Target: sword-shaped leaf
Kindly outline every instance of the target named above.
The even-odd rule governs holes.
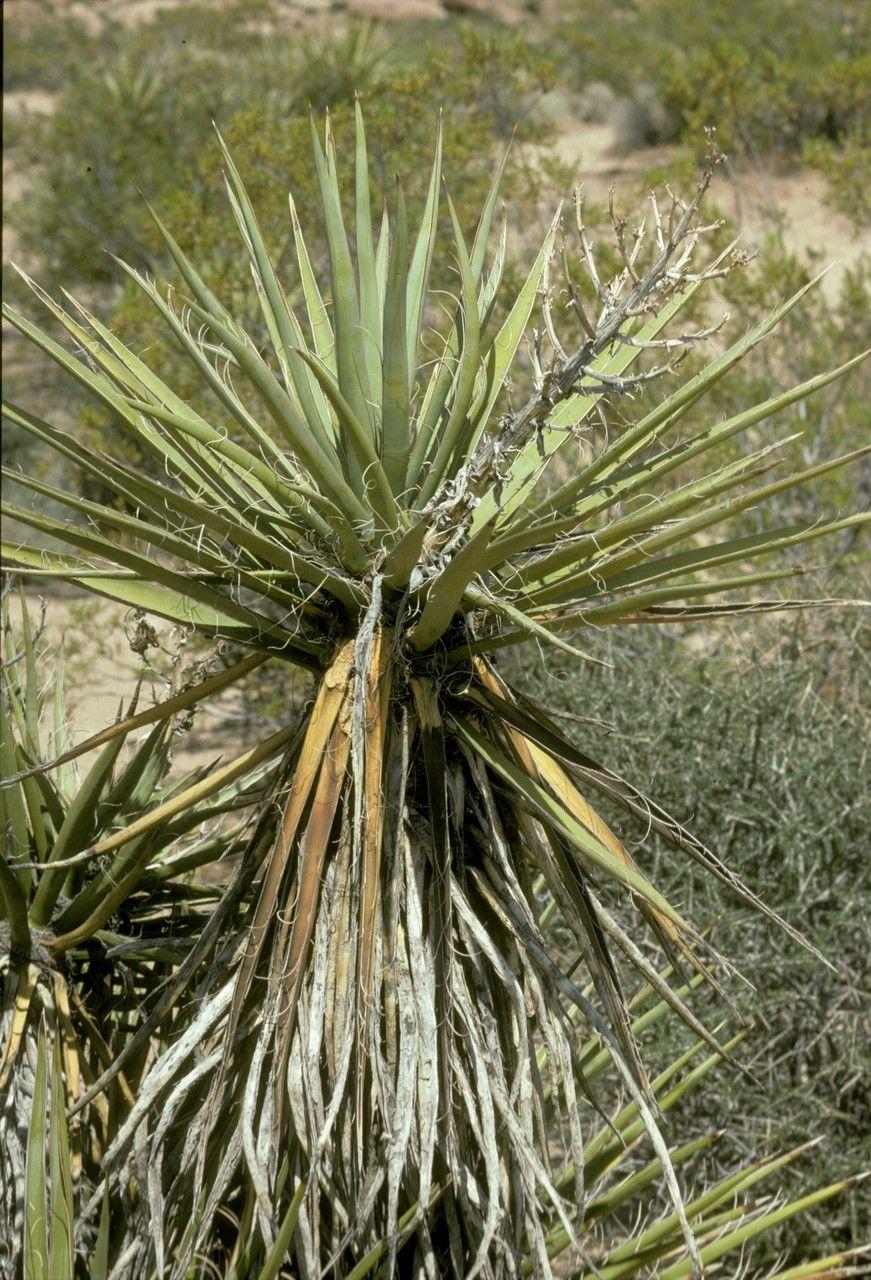
[[[334,410],[340,429],[343,433],[347,452],[356,459],[359,466],[361,490],[368,496],[371,487],[372,495],[371,501],[385,528],[392,530],[402,523],[403,518],[397,505],[394,494],[370,433],[342,392],[339,383],[326,366],[310,353],[300,352],[303,359],[310,367]]]
[[[353,267],[344,222],[335,165],[335,155],[330,126],[327,120],[326,155],[322,148],[312,119],[311,135],[329,250],[333,324],[335,336],[336,375],[341,392],[365,427],[372,443],[376,443],[372,388],[369,381],[361,333],[361,320]],[[353,485],[359,483],[359,471],[354,465],[349,472]]]
[[[422,509],[433,495],[446,475],[452,474],[454,454],[468,426],[467,418],[474,391],[480,347],[480,320],[475,279],[462,232],[452,200],[448,194],[447,201],[453,229],[462,289],[462,341],[447,421],[435,437],[435,452],[430,454],[429,463],[416,503],[417,509]]]
[[[90,860],[101,858],[145,835],[162,829],[180,815],[193,814],[197,821],[201,820],[194,810],[199,803],[255,768],[263,761],[274,755],[292,739],[296,728],[292,726],[278,731],[256,747],[247,751],[135,820],[120,831],[99,840],[84,852]],[[144,841],[141,853],[124,878],[116,884],[88,919],[68,932],[53,937],[47,945],[51,950],[62,952],[91,936],[109,919],[137,881],[146,862],[153,855]]]
[[[355,244],[359,282],[360,328],[359,340],[366,372],[367,384],[376,401],[372,409],[376,411],[375,425],[377,438],[377,397],[382,394],[382,345],[383,323],[386,318],[383,305],[380,301],[375,249],[373,237],[368,158],[363,116],[359,99],[355,99]],[[383,397],[380,403],[383,412]]]
[[[440,113],[437,127],[432,170],[424,210],[412,253],[408,273],[405,313],[406,317],[407,343],[406,366],[411,379],[417,366],[417,356],[438,222],[439,197],[441,185],[442,155],[442,118]]]
[[[266,662],[269,654],[251,654],[222,671],[195,684],[141,712],[136,713],[88,737],[49,760],[43,760],[18,774],[4,776],[0,781],[0,790],[12,786],[25,777],[55,769],[119,737],[161,720],[166,720],[181,711],[190,709],[204,699],[239,681]]]
[[[51,1256],[49,1252],[49,1220],[50,1210],[46,1177],[46,1119],[48,1070],[46,1041],[44,1028],[40,1025],[26,1155],[24,1220],[23,1225],[23,1258],[24,1280],[51,1280]]]
[[[542,642],[592,665],[599,666],[608,665],[605,661],[574,646],[555,633],[551,628],[502,597],[488,594],[470,586],[465,592],[469,603],[475,607],[514,624],[518,631],[504,632],[468,642],[465,646],[459,646],[448,653],[448,661],[454,663],[476,653],[483,653],[515,642],[509,637],[520,636]]]
[[[51,1190],[50,1201],[51,1206],[49,1240],[50,1274],[53,1280],[74,1280],[74,1215],[71,1153],[65,1109],[65,1092],[61,1066],[61,1037],[59,1032],[55,1035],[52,1056],[51,1085],[49,1100],[49,1170]]]
[[[289,195],[289,203],[302,288],[315,352],[335,374],[336,368],[336,352],[333,328],[312,266],[299,221],[293,197]]]
[[[388,480],[394,493],[401,494],[405,487],[408,463],[410,420],[407,297],[408,286],[407,243],[407,222],[404,198],[401,188],[397,182],[393,235],[383,315],[383,357],[381,391],[382,426],[381,431],[381,455]]]
[[[357,607],[362,599],[351,580],[344,578],[326,566],[310,562],[305,554],[293,552],[286,547],[287,532],[263,534],[257,528],[259,513],[249,499],[217,509],[129,467],[123,466],[81,444],[77,439],[12,406],[4,406],[4,412],[11,420],[89,474],[101,480],[111,479],[118,492],[125,495],[134,509],[144,504],[161,522],[183,516],[201,529],[210,529],[219,540],[227,539],[248,554],[255,563],[274,566],[277,579],[296,586],[303,582],[328,591],[350,609]],[[244,510],[254,519],[244,520]],[[269,523],[275,522],[270,512]]]
[[[253,208],[237,169],[219,132],[218,137],[227,167],[228,194],[251,260],[251,269],[271,340],[284,374],[286,389],[302,412],[314,437],[330,439],[332,432],[331,417],[319,389],[297,354],[297,348],[306,345],[301,328],[278,277]]]
[[[257,626],[247,625],[223,605],[230,597],[221,597],[221,605],[199,603],[190,588],[191,578],[162,572],[159,576],[151,572],[152,562],[142,557],[137,560],[138,570],[135,576],[106,574],[98,566],[46,551],[2,543],[2,555],[7,564],[58,571],[62,577],[75,582],[91,592],[154,614],[187,628],[193,628],[211,639],[222,638],[251,647],[273,651],[279,656],[314,670],[321,665],[315,647],[289,636],[280,643],[276,638],[274,646],[258,620]],[[18,519],[64,540],[73,541],[73,527],[55,522],[41,521],[30,512],[23,512]],[[87,540],[90,549],[97,540]],[[208,592],[213,601],[218,593]],[[125,557],[126,564],[135,557]]]
[[[653,498],[638,508],[576,538],[557,542],[556,549],[534,558],[520,569],[519,576],[536,603],[558,598],[562,590],[561,578],[570,577],[578,564],[603,560],[610,549],[627,541],[636,541],[651,530],[666,524],[685,512],[703,507],[713,498],[742,484],[757,465],[764,464],[780,446],[779,442],[743,456],[679,487],[663,498]]]
[[[731,1231],[721,1234],[718,1239],[703,1247],[700,1254],[703,1264],[707,1266],[727,1254],[743,1249],[749,1241],[798,1215],[841,1195],[856,1179],[844,1179],[761,1214]],[[690,1261],[686,1260],[669,1265],[661,1274],[662,1280],[686,1280],[694,1274]]]
[[[558,212],[554,220],[536,259],[507,317],[486,353],[483,366],[484,382],[470,411],[473,424],[465,447],[471,452],[489,422],[497,400],[514,362],[519,344],[527,330],[545,266],[552,251],[560,216]]]
[[[537,606],[568,598],[580,587],[586,587],[596,581],[606,584],[611,574],[622,572],[645,560],[650,561],[657,553],[730,518],[776,495],[805,484],[810,480],[848,465],[867,455],[870,445],[796,473],[718,504],[708,505],[699,502],[699,513],[667,525],[663,529],[637,541],[626,551],[617,551],[594,561],[592,566],[568,577],[560,585],[535,591],[531,597]],[[723,469],[726,487],[731,487],[732,479],[740,468],[740,463],[736,469]],[[672,512],[683,505],[684,498],[680,496],[668,501]],[[712,485],[706,496],[716,496],[717,485]],[[636,532],[642,532],[636,524]]]
[[[607,592],[617,592],[641,585],[650,585],[692,572],[707,571],[740,561],[749,561],[761,558],[783,549],[803,545],[844,530],[860,528],[871,520],[871,513],[864,512],[832,521],[825,521],[808,527],[800,525],[776,528],[760,534],[752,534],[742,538],[734,538],[657,558],[651,563],[608,577]],[[597,585],[577,593],[576,600],[597,596],[601,592]]]
[[[548,626],[559,631],[574,626],[599,626],[612,624],[628,614],[643,612],[653,606],[677,600],[686,600],[748,589],[760,583],[787,580],[807,571],[799,568],[749,573],[729,578],[714,579],[655,588],[623,597],[617,601],[574,610],[571,614],[548,618]]]
[[[545,544],[570,532],[581,520],[586,521],[612,506],[645,491],[657,480],[679,470],[693,459],[826,386],[864,361],[868,353],[862,353],[830,373],[822,374],[698,434],[685,444],[676,446],[646,463],[616,474],[609,483],[598,483],[571,513],[533,524],[531,528],[506,535],[495,543],[491,550],[491,560],[494,565],[530,547]],[[578,493],[587,488],[585,484],[579,486]],[[657,426],[651,436],[660,431]]]
[[[392,547],[382,566],[382,572],[387,583],[395,587],[403,587],[407,585],[412,573],[420,558],[427,533],[430,527],[430,517],[419,517],[401,536]]]

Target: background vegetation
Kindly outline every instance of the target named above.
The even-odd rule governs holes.
[[[583,677],[550,657],[524,673],[544,705],[565,715],[561,725],[609,768],[631,759],[635,784],[649,790],[770,901],[775,901],[841,969],[833,975],[721,890],[713,892],[701,874],[679,884],[669,877],[670,860],[654,840],[652,867],[669,892],[700,920],[714,923],[715,938],[724,953],[742,957],[740,968],[754,986],[738,993],[740,1008],[755,1026],[744,1060],[757,1078],[755,1085],[725,1070],[680,1112],[688,1131],[716,1118],[744,1154],[773,1142],[791,1145],[825,1135],[813,1160],[833,1173],[867,1165],[869,1124],[868,994],[869,984],[868,912],[871,907],[871,879],[864,850],[871,811],[863,778],[868,766],[867,713],[869,694],[867,655],[855,625],[834,629],[801,622],[754,633],[738,628],[720,635],[622,637],[612,644],[612,668],[586,672]],[[859,1242],[867,1238],[867,1212],[861,1199],[841,1211],[790,1224],[781,1245]],[[580,714],[595,721],[580,727],[571,720]]]
[[[291,177],[304,226],[316,194],[309,158],[308,107],[330,107],[342,150],[356,90],[364,96],[376,187],[384,194],[395,168],[421,177],[411,205],[422,200],[436,109],[447,106],[445,141],[450,187],[462,221],[479,204],[496,156],[517,126],[506,179],[514,227],[537,231],[573,178],[551,145],[569,113],[613,126],[617,146],[632,149],[639,162],[619,187],[621,205],[635,207],[652,177],[692,173],[706,125],[714,123],[735,172],[753,164],[777,173],[809,165],[824,174],[829,205],[859,233],[868,223],[868,85],[871,80],[870,6],[809,0],[651,0],[577,1],[553,18],[529,12],[521,26],[458,22],[361,26],[336,18],[334,27],[301,32],[286,20],[286,6],[249,0],[235,7],[188,3],[148,25],[84,23],[52,5],[7,6],[6,88],[17,100],[8,117],[7,167],[19,182],[5,212],[16,259],[47,287],[68,286],[142,349],[155,341],[150,320],[105,250],[157,272],[163,253],[138,193],[142,188],[235,314],[256,333],[254,292],[226,209],[211,121],[217,120],[239,163],[281,268],[292,254],[285,194]],[[770,626],[752,643],[741,631],[620,639],[610,670],[581,674],[567,662],[543,661],[535,676],[542,702],[571,716],[606,720],[611,728],[565,723],[608,764],[618,764],[697,832],[840,966],[835,977],[731,903],[708,882],[663,886],[699,918],[717,917],[721,950],[740,956],[756,987],[740,996],[743,1010],[758,1024],[748,1059],[758,1088],[726,1070],[692,1099],[693,1116],[719,1117],[742,1154],[825,1135],[815,1159],[824,1181],[869,1164],[868,954],[871,893],[862,832],[867,831],[866,762],[867,642],[851,615],[831,613],[823,624]],[[786,323],[776,354],[752,355],[710,400],[718,415],[847,359],[870,333],[867,266],[860,261]],[[796,250],[774,220],[754,263],[722,285],[726,338],[735,336],[834,256],[822,225],[812,255]],[[858,443],[869,387],[856,376],[805,406],[799,449],[808,464]],[[816,1248],[862,1244],[868,1217],[856,1196],[802,1225]],[[848,540],[827,551],[813,588],[820,594],[861,594],[860,550]],[[45,375],[12,346],[7,369],[13,398],[55,398]],[[68,418],[101,447],[116,448],[110,420],[71,401],[65,388]],[[853,471],[826,494],[830,508],[862,506]],[[4,458],[19,462],[26,447],[12,429],[4,433]],[[263,716],[277,692],[261,686],[251,696]],[[177,356],[166,347],[167,380],[179,385]],[[4,257],[4,281],[12,294],[23,293]]]

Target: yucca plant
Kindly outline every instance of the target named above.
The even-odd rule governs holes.
[[[40,1037],[51,1060],[60,1054],[65,1100],[54,1082],[51,1094],[62,1118],[64,1100],[76,1116],[71,1137],[64,1138],[69,1187],[99,1180],[102,1152],[133,1103],[139,1080],[161,1045],[147,1029],[153,999],[202,940],[203,924],[212,917],[217,890],[193,882],[193,872],[235,852],[247,821],[232,821],[243,807],[252,808],[271,780],[254,758],[243,771],[206,766],[180,777],[168,778],[172,745],[185,710],[185,688],[176,695],[177,716],[145,710],[72,747],[68,738],[62,661],[49,681],[25,595],[21,596],[19,624],[13,623],[8,590],[3,601],[3,675],[0,699],[0,749],[4,786],[0,794],[0,818],[5,836],[0,881],[3,996],[0,1017],[0,1262],[11,1267],[19,1254],[46,1257],[33,1243],[45,1226],[23,1227],[30,1167],[40,1144],[29,1118],[47,1078]],[[111,1065],[116,1065],[114,1088],[96,1094],[90,1086]],[[147,730],[124,762],[121,752],[127,740],[140,727]],[[75,759],[98,750],[89,768],[78,777]]]
[[[605,795],[776,920],[727,866],[647,798],[578,748],[499,674],[490,656],[511,644],[539,642],[593,663],[602,626],[682,623],[806,605],[806,600],[722,598],[791,575],[793,568],[755,569],[753,561],[858,524],[858,515],[784,528],[737,528],[735,520],[770,497],[853,461],[862,452],[760,484],[776,446],[757,442],[736,461],[720,462],[717,448],[842,376],[858,359],[721,422],[704,422],[705,394],[802,299],[799,295],[627,426],[606,413],[711,330],[672,335],[667,327],[707,281],[727,270],[728,252],[706,261],[700,209],[711,165],[691,202],[651,203],[648,232],[614,219],[620,274],[605,280],[576,202],[586,293],[566,273],[565,288],[583,338],[567,352],[556,329],[553,266],[562,231],[556,218],[516,299],[502,305],[505,226],[490,257],[498,174],[469,244],[446,193],[459,292],[436,290],[429,278],[442,198],[440,141],[419,227],[411,234],[400,186],[375,233],[363,122],[358,108],[353,238],[348,233],[333,137],[312,132],[329,255],[329,281],[320,284],[291,202],[304,320],[278,278],[238,171],[225,148],[226,183],[270,339],[259,350],[154,216],[183,285],[167,292],[128,267],[215,402],[212,418],[196,410],[80,303],[69,309],[34,289],[78,349],[76,355],[11,307],[6,317],[94,395],[155,466],[149,474],[88,451],[73,435],[10,405],[9,420],[117,492],[117,506],[102,505],[16,473],[27,489],[86,518],[73,524],[9,503],[5,513],[63,545],[66,554],[6,542],[4,559],[24,572],[48,573],[252,652],[232,673],[269,660],[306,668],[316,684],[300,733],[285,729],[287,784],[263,808],[245,859],[254,887],[233,962],[200,973],[196,1011],[142,1081],[136,1101],[105,1154],[104,1176],[126,1203],[128,1274],[184,1276],[217,1266],[236,1276],[280,1274],[360,1276],[372,1267],[419,1276],[549,1274],[555,1229],[590,1269],[582,1238],[591,1185],[589,1119],[597,1105],[578,1045],[577,1016],[594,1033],[625,1088],[674,1205],[668,1246],[685,1274],[700,1275],[704,1257],[677,1179],[623,994],[625,972],[636,972],[715,1054],[728,1053],[649,958],[654,944],[673,967],[716,985],[720,958],[589,805],[590,790]],[[560,914],[580,953],[568,972],[550,951],[541,911]],[[518,404],[508,382],[530,329],[531,388]],[[209,680],[187,691],[189,706],[214,691]],[[652,349],[666,355],[653,369],[638,360]]]

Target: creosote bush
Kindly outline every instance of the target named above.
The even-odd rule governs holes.
[[[676,357],[717,331],[677,320],[694,295],[729,270],[730,250],[713,251],[701,208],[718,156],[713,152],[691,200],[652,198],[642,225],[614,218],[617,272],[606,274],[590,240],[579,193],[569,228],[557,214],[519,290],[499,306],[506,240],[495,228],[500,170],[469,236],[443,183],[440,127],[420,218],[410,221],[398,180],[383,217],[373,206],[363,113],[354,109],[354,197],[344,213],[345,172],[330,125],[310,131],[327,248],[326,275],[318,270],[292,201],[287,221],[302,307],[292,305],[231,152],[222,143],[227,197],[258,298],[263,336],[255,341],[156,215],[153,222],[180,279],[167,289],[133,266],[121,267],[154,308],[206,396],[195,401],[82,305],[33,290],[76,349],[70,350],[12,306],[6,319],[103,405],[117,432],[158,465],[147,471],[90,448],[21,406],[6,405],[8,421],[114,490],[124,506],[88,500],[21,473],[16,483],[86,519],[77,523],[6,503],[5,513],[64,550],[4,543],[5,564],[23,575],[50,574],[248,652],[237,664],[184,690],[185,709],[268,661],[312,672],[313,699],[249,753],[194,782],[112,838],[112,850],[163,833],[255,763],[276,762],[232,878],[135,1028],[72,1107],[79,1114],[137,1061],[138,1090],[99,1155],[98,1171],[78,1209],[72,1243],[84,1250],[106,1204],[111,1256],[130,1276],[281,1275],[547,1276],[561,1253],[580,1276],[696,1276],[767,1229],[843,1191],[843,1181],[782,1203],[746,1193],[802,1153],[767,1157],[704,1187],[683,1187],[676,1170],[720,1135],[667,1143],[661,1117],[744,1038],[709,1029],[694,1011],[691,994],[704,983],[728,1001],[729,964],[587,799],[595,792],[666,839],[676,860],[696,864],[813,952],[815,948],[720,857],[636,787],[592,758],[501,673],[493,656],[516,644],[542,643],[598,668],[603,628],[667,626],[838,603],[753,592],[801,573],[791,551],[861,525],[858,514],[747,529],[743,513],[858,460],[866,450],[776,473],[777,443],[769,436],[722,463],[714,452],[848,374],[860,355],[722,419],[707,417],[704,397],[806,297],[810,284],[614,434],[603,428],[597,411],[672,372]],[[3,876],[11,971],[21,974],[37,922],[49,952],[72,945],[60,892],[67,859],[15,849]],[[692,1032],[693,1046],[652,1080],[645,1066],[643,1032],[667,1015]],[[11,786],[36,786],[56,764],[18,743]],[[638,1230],[619,1231],[622,1212],[647,1187],[665,1192]],[[542,914],[560,919],[577,957],[560,966],[549,948]],[[780,1278],[849,1273],[848,1258],[781,1267]],[[34,1116],[46,1105],[49,1045],[37,1041]],[[527,338],[532,389],[517,397],[509,377]],[[556,301],[571,306],[582,337],[565,345]],[[38,1194],[23,1214],[24,1251],[43,1220]],[[96,947],[101,923],[91,916],[73,929],[76,945]],[[452,273],[437,250],[442,207],[451,230]],[[562,251],[579,259],[584,276],[557,273]],[[148,713],[157,726],[180,709],[177,697]],[[101,840],[74,855],[85,868],[107,850]],[[134,726],[129,716],[103,734],[113,744]],[[644,1141],[645,1164],[624,1166],[625,1153]],[[572,447],[578,459],[567,474],[552,465]],[[26,908],[31,887],[42,908],[36,923]]]
[[[853,621],[836,630],[806,613],[760,629],[699,627],[675,632],[610,634],[605,652],[611,664],[584,678],[585,721],[577,727],[577,683],[571,662],[543,651],[534,662],[510,660],[505,674],[515,681],[521,672],[530,692],[578,743],[595,735],[595,755],[606,767],[631,769],[630,779],[686,824],[792,920],[801,920],[812,941],[838,968],[830,971],[784,935],[772,932],[763,916],[739,905],[699,871],[691,876],[675,864],[666,842],[639,829],[636,834],[655,877],[697,920],[714,922],[712,938],[723,952],[737,957],[752,986],[733,990],[741,1011],[754,1025],[743,1056],[754,1079],[725,1070],[709,1078],[682,1102],[677,1123],[682,1133],[700,1133],[713,1115],[739,1147],[749,1151],[824,1138],[813,1154],[817,1176],[830,1182],[868,1164],[867,1099],[871,1090],[867,1000],[871,887],[864,847],[870,804],[863,777],[867,769],[868,672],[861,625]],[[835,1251],[864,1243],[863,1186],[834,1206],[826,1205],[772,1233],[765,1256],[777,1257],[778,1249]],[[648,1062],[668,1062],[675,1055],[675,1026],[663,1021],[660,1036],[646,1046]],[[612,822],[618,812],[606,803],[601,816]],[[703,1007],[716,1017],[716,996]]]

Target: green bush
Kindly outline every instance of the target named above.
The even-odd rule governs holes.
[[[675,137],[697,146],[703,127],[716,123],[724,149],[745,152],[773,151],[795,156],[807,138],[836,138],[856,125],[867,109],[869,23],[867,6],[828,0],[759,0],[750,5],[728,0],[622,0],[605,7],[590,0],[578,0],[564,29],[562,46],[575,83],[606,82],[619,94],[638,104],[638,142],[662,141]],[[658,110],[652,111],[651,87]]]
[[[41,154],[51,156],[50,171],[37,171],[32,191],[9,208],[7,215],[20,240],[23,261],[38,257],[47,276],[103,285],[114,276],[108,252],[147,262],[153,245],[140,192],[152,194],[196,181],[195,159],[211,137],[211,119],[220,119],[239,104],[242,86],[233,88],[234,72],[221,55],[199,50],[179,56],[172,44],[144,59],[137,41],[118,56],[99,59],[69,83],[51,115],[34,120],[22,162],[36,162]]]

